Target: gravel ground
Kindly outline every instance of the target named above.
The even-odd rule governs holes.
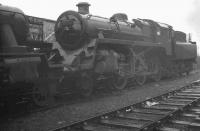
[[[8,130],[9,131],[41,131],[50,130],[60,126],[66,125],[84,119],[109,111],[125,106],[140,102],[152,97],[154,97],[164,93],[167,92],[180,88],[185,85],[191,82],[200,78],[200,71],[194,71],[190,76],[184,77],[174,80],[165,80],[161,82],[157,83],[153,82],[140,87],[136,86],[132,88],[127,89],[120,92],[114,92],[109,95],[111,96],[106,96],[99,98],[94,99],[96,98],[93,95],[90,100],[88,102],[72,104],[70,105],[65,105],[61,107],[52,109],[46,111],[33,114],[12,120],[10,120],[3,124],[0,124],[0,131]]]

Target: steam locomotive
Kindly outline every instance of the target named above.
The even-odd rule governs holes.
[[[29,23],[26,15],[18,8],[0,5],[0,48],[0,91],[0,106],[8,106],[12,105],[17,102],[28,101],[26,100],[31,100],[38,105],[45,105],[48,98],[48,82],[47,75],[48,65],[46,55],[47,49],[51,48],[51,43],[40,42],[28,40],[29,34]],[[34,50],[35,49],[40,49],[40,51]]]
[[[55,25],[55,35],[57,42],[50,43],[30,41],[27,40],[28,29],[27,24],[27,18],[21,10],[0,5],[0,16],[1,44],[1,79],[1,92],[0,97],[6,99],[14,94],[15,98],[20,98],[24,95],[30,97],[37,105],[44,106],[52,100],[52,96],[70,91],[79,93],[84,96],[89,96],[97,88],[107,87],[113,89],[121,90],[125,88],[129,80],[134,80],[140,85],[144,84],[147,79],[152,79],[158,82],[161,78],[184,73],[189,73],[193,68],[193,64],[197,56],[196,42],[186,41],[186,34],[182,32],[173,30],[172,26],[147,19],[133,19],[132,22],[129,22],[126,14],[121,13],[115,14],[110,18],[106,18],[89,14],[89,4],[85,2],[77,4],[79,11],[67,11],[61,14],[58,18]],[[16,97],[15,94],[21,94]]]
[[[92,91],[95,85],[106,83],[111,87],[120,90],[125,88],[129,79],[133,79],[140,85],[144,84],[147,78],[150,78],[158,82],[163,77],[171,76],[176,74],[189,73],[192,69],[192,65],[195,61],[197,54],[195,42],[186,42],[186,34],[182,32],[173,30],[172,26],[147,19],[133,19],[132,22],[129,22],[126,14],[121,13],[115,14],[109,19],[89,14],[89,4],[84,2],[78,4],[79,12],[71,11],[66,11],[59,16],[55,25],[55,33],[56,39],[60,44],[64,59],[62,63],[66,65],[66,70],[73,70],[74,72],[78,72],[80,78],[78,80],[79,88],[84,90],[85,95],[89,95]]]

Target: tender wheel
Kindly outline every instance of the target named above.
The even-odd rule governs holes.
[[[116,77],[115,75],[112,81],[112,86],[114,89],[121,90],[125,88],[127,84],[128,80],[128,78],[118,75]]]
[[[42,79],[38,81],[37,81],[34,86],[33,88],[32,97],[34,103],[38,106],[47,106],[53,103],[54,99],[52,95],[50,95],[50,91],[49,86],[47,81],[43,79]]]
[[[146,81],[147,78],[146,75],[137,75],[135,79],[137,84],[140,85],[144,85]]]
[[[81,76],[80,81],[76,83],[78,84],[80,89],[80,93],[83,97],[87,97],[91,96],[92,92],[93,94],[94,82],[92,76],[90,76],[90,75],[86,73],[82,73]]]

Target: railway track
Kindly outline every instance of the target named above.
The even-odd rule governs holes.
[[[54,131],[131,131],[148,130],[171,131],[199,131],[200,129],[200,79],[178,90],[173,91],[147,100],[136,104],[127,106],[120,109],[115,110],[108,112],[103,113],[100,115],[94,116],[88,119],[76,122],[69,125],[61,125],[63,126],[51,130]]]

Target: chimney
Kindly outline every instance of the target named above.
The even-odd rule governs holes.
[[[85,14],[83,15],[88,14],[89,14],[89,8],[90,4],[86,2],[81,2],[76,5],[78,8],[78,12],[81,14]]]

